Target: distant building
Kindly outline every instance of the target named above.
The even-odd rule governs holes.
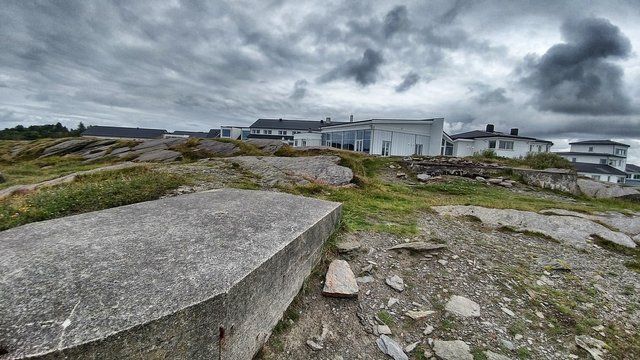
[[[633,186],[640,186],[640,166],[639,166],[632,164],[626,164],[625,173],[626,173],[626,177],[625,184]]]
[[[207,134],[207,138],[219,138],[220,136],[221,130],[219,129],[210,129],[208,133]]]
[[[488,124],[485,130],[476,130],[444,137],[442,155],[450,155],[458,157],[465,157],[480,153],[486,150],[492,150],[499,156],[510,158],[516,158],[523,157],[531,153],[549,152],[553,144],[551,141],[543,140],[531,137],[520,136],[518,128],[512,128],[509,133],[498,132],[494,130],[494,125]]]
[[[207,132],[203,132],[181,131],[175,131],[173,132],[164,134],[164,138],[205,138],[209,137]]]
[[[109,139],[129,139],[134,140],[157,139],[163,138],[168,132],[164,129],[156,129],[138,128],[124,127],[102,126],[90,126],[80,135],[84,137],[93,137]]]
[[[626,161],[629,145],[608,140],[586,140],[588,141],[571,142],[570,152],[557,152],[557,154],[572,162],[579,175],[586,176],[596,180],[615,183],[624,183],[627,177],[626,168]]]
[[[246,127],[225,126],[221,126],[220,133],[220,138],[234,139],[241,140],[248,140],[250,132],[250,128]]]
[[[259,119],[252,124],[249,128],[250,132],[247,138],[256,139],[275,139],[280,140],[290,145],[294,145],[294,135],[305,132],[319,132],[321,126],[328,124],[332,124],[330,117],[325,120],[316,121],[312,120],[299,120],[281,119]]]

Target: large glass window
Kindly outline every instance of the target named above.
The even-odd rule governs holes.
[[[508,150],[513,150],[514,141],[501,141],[503,140],[499,141],[499,149]]]
[[[355,138],[356,132],[354,131],[347,131],[343,132],[343,140],[342,149],[349,150],[353,151],[355,148]]]
[[[363,148],[363,152],[368,153],[370,153],[371,139],[371,130],[364,130]]]
[[[496,142],[495,140],[491,140],[490,139],[488,148],[491,149],[495,149],[496,147]]]
[[[229,129],[222,129],[221,131],[221,135],[222,137],[229,138],[231,135],[231,130]]]
[[[331,146],[335,148],[341,149],[342,147],[342,132],[334,132],[333,134],[332,132],[331,141],[332,141]]]

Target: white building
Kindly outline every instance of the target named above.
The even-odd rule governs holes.
[[[241,127],[229,126],[221,126],[220,131],[220,138],[234,139],[241,140],[245,140],[249,138],[250,129]]]
[[[443,117],[431,119],[374,119],[337,124],[324,124],[320,130],[322,137],[322,145],[335,148],[378,155],[387,156],[434,155],[440,155],[444,121]]]
[[[452,155],[458,157],[465,157],[480,153],[486,150],[493,150],[498,156],[510,158],[516,158],[523,157],[531,153],[549,152],[553,144],[551,141],[543,140],[530,137],[519,136],[519,130],[516,128],[511,129],[509,134],[494,131],[494,125],[488,124],[485,131],[477,130],[444,137],[442,155]]]
[[[635,186],[640,186],[640,166],[639,166],[632,164],[627,164],[626,167],[625,171],[627,175],[626,174],[626,179],[625,183],[628,185]]]
[[[311,134],[320,132],[321,125],[332,124],[331,118],[327,117],[326,119],[317,121],[309,120],[273,119],[266,119],[262,118],[257,120],[249,127],[250,131],[247,138],[256,139],[269,139],[280,140],[295,147],[294,138],[295,134],[307,133]],[[302,140],[305,140],[306,146],[313,142],[314,135],[303,139],[299,137],[299,144],[302,144]]]
[[[627,176],[626,169],[626,161],[629,145],[624,144],[608,140],[589,140],[585,141],[575,142],[570,143],[570,151],[555,153],[571,161],[579,175],[586,176],[596,180],[617,183],[624,183]]]

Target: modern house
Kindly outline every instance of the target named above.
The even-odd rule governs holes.
[[[173,132],[164,134],[164,138],[207,138],[209,133],[205,132],[181,131],[180,131],[175,131]]]
[[[249,128],[250,132],[247,138],[254,139],[274,139],[281,140],[290,145],[294,145],[294,135],[305,132],[319,132],[321,126],[328,124],[332,124],[331,118],[326,118],[326,120],[315,121],[311,120],[293,120],[279,118],[281,119],[259,119],[252,124]]]
[[[572,162],[579,175],[589,177],[595,180],[617,183],[624,183],[627,176],[626,169],[626,161],[629,145],[608,140],[589,140],[570,143],[570,152],[557,152],[557,154]]]
[[[337,123],[332,123],[328,117],[327,120],[320,123],[318,129],[312,129],[294,134],[295,146],[325,146],[340,149],[385,156],[440,155],[444,121],[444,118],[422,119],[374,119]]]
[[[232,139],[241,140],[245,140],[249,138],[250,128],[245,127],[227,126],[221,126],[220,131],[219,129],[220,138]]]
[[[486,150],[492,150],[499,156],[510,158],[516,158],[523,157],[531,153],[549,152],[553,144],[551,141],[543,140],[531,137],[520,136],[518,128],[512,128],[509,133],[496,132],[493,124],[487,124],[485,131],[477,130],[456,134],[450,136],[446,135],[442,145],[443,150],[441,155],[451,155],[459,157],[465,157],[480,153]]]
[[[640,186],[640,166],[639,166],[632,164],[627,164],[625,169],[626,175],[625,185],[637,186]]]
[[[130,139],[134,140],[157,139],[163,138],[168,132],[163,129],[156,129],[136,128],[124,127],[102,126],[90,126],[80,135],[83,137],[94,137],[108,139]]]

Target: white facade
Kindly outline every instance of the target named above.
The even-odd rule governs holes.
[[[375,119],[322,127],[321,129],[323,145],[348,150],[384,156],[436,155],[440,155],[444,121],[443,117],[434,119],[413,120],[395,119]]]
[[[230,126],[221,126],[220,130],[220,138],[237,139],[246,140],[248,137],[249,132],[249,128],[245,128]]]
[[[626,159],[629,146],[624,144],[614,142],[607,140],[595,140],[573,143],[570,144],[570,151],[557,153],[560,156],[575,164],[579,175],[589,177],[595,180],[604,181],[614,183],[624,183],[627,177],[616,173],[611,168],[623,173],[626,169]],[[597,171],[597,167],[586,167],[580,163],[585,164],[594,164],[603,165],[600,172]]]
[[[530,153],[549,152],[552,145],[548,143],[525,139],[521,139],[510,137],[503,137],[497,136],[493,137],[470,139],[458,139],[454,140],[454,156],[461,157],[471,156],[486,150],[493,150],[497,156],[512,158],[517,158],[524,157]]]
[[[294,141],[293,147],[305,147],[318,146],[322,146],[322,134],[318,132],[303,132],[301,133],[297,133],[293,135]]]
[[[599,181],[614,183],[624,183],[625,181],[625,176],[616,175],[604,174],[599,174],[587,172],[578,172],[578,175],[588,177],[594,180]]]

